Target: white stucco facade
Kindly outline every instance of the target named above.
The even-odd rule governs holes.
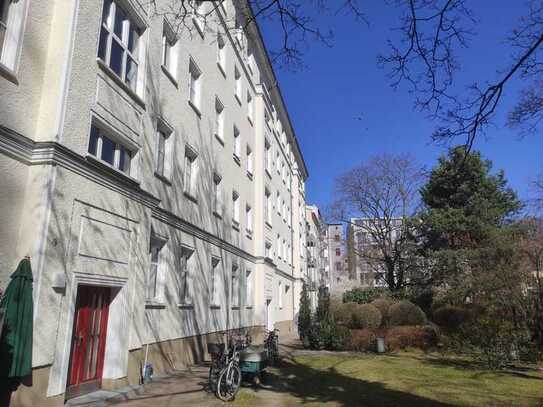
[[[0,220],[0,288],[5,288],[20,258],[29,254],[33,266],[35,312],[33,366],[45,370],[44,398],[63,397],[66,387],[77,287],[83,285],[111,287],[111,294],[103,378],[116,381],[130,376],[130,353],[153,344],[246,327],[291,329],[296,316],[305,264],[305,180],[309,177],[281,94],[257,26],[250,23],[238,40],[227,24],[244,16],[244,5],[225,1],[206,21],[204,30],[169,31],[172,25],[165,16],[152,10],[147,2],[136,0],[113,0],[114,7],[126,12],[125,28],[135,26],[141,39],[130,54],[137,62],[137,73],[130,80],[125,58],[121,77],[115,72],[110,49],[100,57],[100,31],[103,26],[104,1],[54,0],[17,0],[8,28],[19,34],[0,60]],[[164,66],[163,47],[165,30],[172,37],[171,60]],[[152,270],[150,245],[161,243],[156,268]],[[217,134],[217,104],[222,105],[222,134]],[[218,31],[223,34],[222,60],[218,61]],[[111,164],[107,163],[107,142],[115,145]],[[100,131],[96,149],[92,148],[91,133]],[[150,269],[153,273],[153,296],[149,295]],[[163,147],[159,147],[160,133],[165,134]],[[130,167],[121,163],[130,156]],[[207,8],[215,2],[203,2]]]

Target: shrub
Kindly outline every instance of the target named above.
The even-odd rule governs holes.
[[[469,311],[464,308],[458,306],[450,305],[446,305],[441,307],[434,311],[433,316],[434,322],[444,329],[449,331],[453,331],[457,330],[460,326],[468,320],[469,316]]]
[[[384,288],[365,288],[359,287],[351,290],[347,291],[343,294],[343,301],[346,303],[352,302],[362,304],[367,304],[380,297],[388,294],[388,290]]]
[[[389,315],[389,311],[391,304],[393,303],[388,300],[384,298],[380,298],[373,301],[369,304],[377,308],[380,312],[382,317],[381,325],[384,325],[388,323]]]
[[[352,319],[350,327],[354,329],[375,329],[379,328],[381,324],[382,318],[380,311],[374,306],[370,304],[359,304],[354,306],[352,312]]]
[[[308,334],[308,341],[311,348],[314,349],[342,350],[347,346],[350,340],[350,333],[348,329],[337,325],[330,315],[326,316],[320,321],[315,322],[311,327]]]
[[[306,338],[311,325],[311,309],[309,296],[308,291],[307,283],[303,283],[302,290],[300,300],[300,305],[298,319],[298,330],[299,336],[302,341],[302,343],[307,344]]]
[[[353,310],[356,304],[352,303],[336,303],[335,301],[331,303],[330,310],[336,322],[341,325],[350,326],[352,320]]]
[[[424,350],[427,350],[436,346],[438,342],[439,335],[436,329],[432,326],[427,325],[425,326],[398,326],[390,328],[385,335],[385,340],[389,350],[402,350],[408,348],[416,348]]]
[[[410,300],[416,305],[420,307],[425,313],[430,313],[434,299],[434,295],[433,291],[429,289],[425,289],[425,290],[412,293]]]
[[[392,305],[389,309],[389,322],[391,326],[414,325],[423,325],[426,321],[426,317],[424,313],[421,308],[414,304],[408,301],[399,301],[401,302]]]
[[[351,330],[351,334],[349,346],[349,349],[356,351],[363,352],[374,352],[376,349],[377,336],[374,332],[368,329],[358,329],[354,330]]]

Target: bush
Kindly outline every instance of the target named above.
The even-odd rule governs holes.
[[[357,304],[353,306],[352,315],[352,319],[350,327],[354,329],[375,329],[379,328],[381,324],[382,318],[380,311],[374,306],[370,304]]]
[[[389,315],[389,310],[392,304],[392,302],[384,298],[380,298],[373,301],[369,304],[377,308],[380,312],[382,317],[381,324],[381,325],[385,325],[388,323]]]
[[[309,330],[308,339],[309,344],[312,349],[342,350],[347,346],[350,340],[350,333],[348,329],[337,325],[331,316],[327,316],[320,321],[314,323]]]
[[[384,288],[363,288],[359,287],[351,290],[347,291],[343,294],[343,302],[347,303],[352,302],[362,304],[367,304],[380,297],[388,294],[388,290]]]
[[[376,334],[372,331],[368,329],[359,329],[355,330],[351,330],[351,334],[349,346],[350,350],[362,352],[375,352],[377,345],[377,338]]]
[[[426,350],[436,347],[439,339],[439,335],[436,329],[432,326],[426,325],[428,326],[399,326],[390,328],[385,335],[386,344],[389,350],[402,350],[408,348],[416,348]]]
[[[350,326],[352,320],[353,310],[356,304],[352,303],[336,303],[334,300],[331,304],[330,310],[336,322],[341,325]]]
[[[414,304],[409,301],[399,301],[401,302],[392,305],[389,309],[389,322],[391,326],[416,325],[423,325],[426,321],[426,316],[420,307]]]
[[[455,331],[464,323],[469,319],[469,311],[464,308],[458,306],[450,305],[446,305],[441,307],[434,311],[433,316],[433,321],[437,324],[442,328],[448,331]]]
[[[431,311],[434,298],[434,294],[432,290],[426,288],[425,290],[413,293],[412,294],[410,299],[413,303],[421,308],[425,313],[429,314]]]

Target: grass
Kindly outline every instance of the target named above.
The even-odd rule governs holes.
[[[543,374],[534,370],[495,372],[472,368],[470,364],[454,358],[444,358],[439,355],[413,352],[382,356],[372,355],[353,355],[326,353],[321,352],[286,358],[280,368],[269,370],[265,381],[271,389],[256,391],[247,387],[241,391],[234,405],[239,406],[253,405],[264,407],[269,405],[282,406],[316,405],[337,406],[543,406]]]

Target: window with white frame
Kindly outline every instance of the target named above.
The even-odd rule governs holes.
[[[252,234],[253,230],[253,216],[252,209],[250,205],[246,205],[246,220],[247,224],[246,229],[249,234]]]
[[[251,270],[246,270],[245,273],[245,304],[248,308],[249,307],[253,305],[253,274]]]
[[[272,223],[272,199],[270,190],[267,187],[265,190],[265,208],[264,206],[265,212],[265,222],[269,224],[270,226]]]
[[[280,193],[281,192],[277,191],[276,196],[276,209],[278,214],[281,215],[281,200]]]
[[[194,198],[196,197],[196,190],[197,168],[197,159],[198,155],[188,144],[185,148],[184,165],[184,192],[190,196]]]
[[[247,169],[247,173],[252,176],[253,174],[253,154],[251,149],[249,145],[247,145],[246,149]]]
[[[10,0],[0,0],[0,64],[4,66],[14,73],[16,71],[18,59],[22,42],[24,23],[27,5],[27,0],[20,0],[16,1]]]
[[[217,63],[223,72],[224,73],[226,69],[226,43],[222,34],[218,32],[217,39]]]
[[[146,283],[146,297],[148,301],[154,301],[158,300],[160,296],[159,289],[159,285],[160,279],[159,275],[161,266],[163,249],[165,246],[166,240],[160,238],[153,234],[152,233],[150,241],[149,255],[150,259],[150,266]]]
[[[265,244],[265,257],[272,259],[272,243],[268,241],[266,241]]]
[[[98,52],[98,57],[131,89],[141,96],[143,93],[143,83],[140,77],[144,74],[139,62],[143,59],[143,52],[142,35],[142,31],[126,11],[116,1],[106,0],[104,2]]]
[[[98,159],[106,163],[110,166],[127,174],[131,174],[131,164],[134,154],[131,150],[119,142],[107,132],[93,124],[91,127],[88,150],[89,153]]]
[[[266,137],[265,142],[265,153],[264,157],[265,161],[265,170],[269,173],[267,174],[271,174],[272,158],[272,154],[271,145]]]
[[[276,242],[277,254],[280,259],[282,256],[282,243],[279,233],[277,236]]]
[[[224,140],[224,106],[221,101],[217,97],[215,100],[215,126],[214,130],[215,134],[220,140]]]
[[[172,28],[165,19],[163,26],[162,49],[162,65],[173,78],[177,80],[177,71],[178,49],[178,45],[177,38]]]
[[[286,204],[284,199],[282,202],[282,217],[285,222],[286,220]]]
[[[239,195],[237,191],[233,191],[232,196],[232,220],[234,225],[239,226],[240,218],[240,199]]]
[[[242,101],[242,86],[241,75],[237,67],[235,67],[234,75],[235,83],[235,97],[241,105]]]
[[[213,178],[214,184],[214,213],[220,216],[222,216],[223,210],[223,202],[222,183],[222,179],[219,175],[215,173]]]
[[[282,282],[280,281],[278,281],[278,305],[281,310],[283,307],[283,297],[282,286]]]
[[[220,272],[220,259],[217,257],[211,257],[211,269],[209,285],[209,297],[210,305],[217,306],[219,303],[219,294]]]
[[[172,172],[173,129],[160,119],[157,123],[157,141],[156,168],[155,170],[157,175],[167,178],[171,178]]]
[[[283,252],[283,256],[282,256],[285,262],[287,261],[287,246],[286,241],[287,240],[283,239],[282,246]]]
[[[238,307],[239,305],[239,296],[240,292],[239,281],[239,266],[237,263],[233,263],[232,265],[231,282],[231,306],[234,307]]]
[[[253,99],[249,91],[247,93],[247,103],[248,113],[248,117],[251,123],[255,122],[254,121],[254,110]]]
[[[182,245],[179,260],[179,267],[177,275],[178,279],[179,300],[180,304],[192,304],[191,279],[191,266],[194,249]]]
[[[281,146],[277,145],[276,156],[276,170],[279,175],[280,173],[281,158],[280,153],[280,147]]]
[[[271,130],[271,117],[267,109],[265,109],[264,114],[264,120],[266,124],[267,128]]]
[[[241,154],[241,140],[240,133],[237,127],[234,125],[233,129],[234,145],[234,149],[233,153],[234,157],[238,161],[240,160]]]
[[[200,109],[201,89],[201,71],[196,64],[191,58],[189,62],[189,101],[192,105],[198,109]]]

